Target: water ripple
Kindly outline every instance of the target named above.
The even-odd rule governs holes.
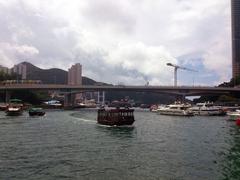
[[[240,175],[240,129],[235,126],[234,123],[227,122],[224,117],[196,117],[186,118],[162,116],[153,113],[137,111],[135,113],[135,122],[133,126],[127,127],[115,127],[101,126],[96,123],[96,111],[90,110],[82,110],[78,111],[49,111],[45,117],[39,118],[30,118],[26,113],[22,116],[17,118],[5,117],[4,113],[0,112],[0,179],[45,179],[141,179],[232,179],[237,179]]]

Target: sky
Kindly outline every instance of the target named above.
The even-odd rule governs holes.
[[[0,0],[0,22],[1,26],[0,37],[0,64],[9,67],[26,60],[42,68],[60,68],[66,70],[74,63],[81,63],[83,67],[83,75],[98,81],[115,84],[142,85],[148,82],[152,85],[173,85],[173,68],[165,65],[171,63],[199,71],[195,72],[178,70],[178,85],[213,86],[225,81],[229,81],[231,77],[231,12],[229,0],[159,0],[123,0],[119,1],[105,0]]]

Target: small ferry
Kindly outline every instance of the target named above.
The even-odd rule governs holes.
[[[192,111],[190,110],[189,109],[189,105],[185,104],[172,104],[168,105],[164,106],[166,107],[162,107],[157,110],[158,113],[162,115],[166,115],[181,116],[192,116],[194,115]]]
[[[198,103],[194,106],[191,108],[190,109],[194,114],[194,115],[211,116],[219,116],[226,115],[226,113],[223,109],[223,108],[219,106],[215,106],[213,103],[206,102],[204,103]]]
[[[29,116],[44,116],[45,115],[45,111],[41,108],[33,108],[29,109],[28,113],[29,111]]]
[[[97,122],[100,124],[104,125],[113,126],[131,125],[133,124],[135,120],[134,119],[134,113],[133,115],[134,110],[133,109],[125,108],[107,109],[102,108],[98,110]]]

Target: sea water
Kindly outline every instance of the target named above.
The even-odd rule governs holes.
[[[137,110],[134,112],[135,120],[133,126],[123,127],[113,127],[98,125],[96,121],[97,117],[97,110],[92,110],[83,109],[74,111],[47,111],[45,116],[41,117],[29,117],[26,111],[22,116],[16,117],[9,117],[5,116],[4,112],[0,112],[0,180],[14,180],[41,179],[45,180],[60,179],[100,179],[104,180],[127,179],[135,179],[139,180],[154,179],[187,179],[191,180],[214,179],[239,179],[240,175],[240,129],[232,122],[227,121],[227,117],[207,117],[201,116],[187,117],[165,116],[160,115],[146,111]]]

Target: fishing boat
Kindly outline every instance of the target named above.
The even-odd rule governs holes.
[[[226,115],[226,113],[221,106],[216,106],[212,103],[207,102],[203,103],[198,103],[194,106],[191,108],[190,109],[194,114],[194,115],[211,116],[219,116]]]
[[[5,110],[7,116],[17,116],[22,115],[23,109],[22,111],[22,106],[10,104],[7,108],[6,112]]]
[[[228,120],[233,121],[235,121],[240,118],[240,110],[235,110],[237,111],[227,112]]]
[[[45,115],[45,111],[41,108],[31,108],[30,110],[29,108],[28,114],[29,112],[29,116],[44,116]]]
[[[22,115],[23,111],[23,105],[21,100],[17,99],[11,99],[9,105],[7,107],[6,111],[5,111],[7,116],[17,116]]]
[[[98,110],[97,122],[100,124],[104,125],[113,126],[131,125],[133,124],[135,120],[134,119],[134,113],[133,115],[134,110],[133,109],[125,108],[107,109],[102,108]]]
[[[159,114],[164,115],[182,116],[192,116],[194,115],[192,111],[190,110],[189,109],[189,105],[187,104],[169,104],[171,105],[167,105],[164,107],[160,107],[157,111]]]

